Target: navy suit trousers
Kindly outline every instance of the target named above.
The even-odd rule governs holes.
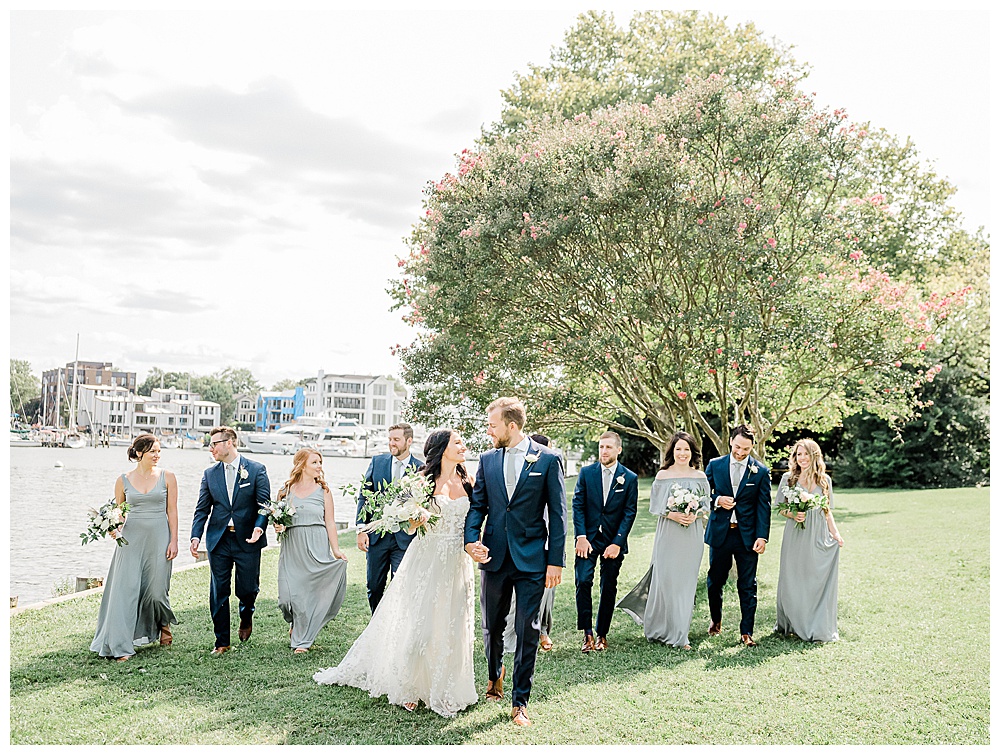
[[[233,574],[235,570],[235,592],[239,602],[240,626],[251,624],[256,596],[259,591],[259,577],[261,553],[260,549],[244,550],[237,539],[237,535],[227,529],[217,544],[208,554],[212,576],[210,594],[210,607],[216,639],[215,647],[231,646],[230,610],[229,602]]]
[[[513,667],[516,671],[512,681],[512,706],[526,706],[529,698],[536,658],[540,631],[540,606],[545,587],[545,572],[524,572],[517,569],[510,557],[506,556],[499,569],[492,571],[481,570],[481,614],[489,678],[492,682],[499,678],[504,650],[504,631],[513,593],[516,601],[515,622],[516,647]]]
[[[400,547],[394,534],[383,534],[374,544],[370,544],[366,555],[367,565],[367,595],[370,608],[373,614],[384,594],[390,572],[394,577],[405,553],[405,548]]]
[[[752,635],[753,631],[757,601],[757,586],[756,573],[759,554],[746,547],[738,528],[730,528],[721,547],[710,547],[709,558],[709,567],[706,584],[711,618],[713,622],[721,623],[723,596],[723,589],[734,559],[737,567],[737,591],[739,596],[741,611],[740,633]]]

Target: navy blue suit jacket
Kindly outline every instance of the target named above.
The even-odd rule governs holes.
[[[387,486],[391,483],[393,457],[390,452],[373,456],[365,475],[364,480],[364,488],[377,491]],[[359,491],[356,518],[356,524],[363,525],[371,522],[371,516],[363,513],[362,508],[365,502],[363,493]],[[414,536],[401,530],[394,534],[397,543],[401,548],[405,549]],[[423,467],[423,462],[411,455],[407,467],[417,470]],[[369,536],[369,546],[373,545],[382,537],[381,533],[371,532]]]
[[[204,532],[206,549],[211,552],[218,543],[232,518],[236,531],[237,541],[244,550],[260,550],[266,546],[266,531],[256,543],[246,543],[256,526],[266,530],[267,517],[259,512],[262,504],[270,500],[270,485],[264,465],[241,455],[231,506],[227,495],[224,465],[219,462],[205,470],[193,519],[191,537],[201,539]]]
[[[482,542],[489,550],[490,561],[479,566],[486,571],[497,571],[508,556],[518,571],[533,573],[545,572],[548,565],[564,567],[567,516],[562,468],[559,457],[551,450],[530,440],[526,456],[537,455],[537,460],[531,463],[525,462],[512,496],[508,501],[503,471],[504,449],[492,449],[481,455],[465,527],[465,544],[476,542],[482,529]],[[548,510],[548,528],[542,516]]]
[[[735,509],[740,536],[749,550],[757,538],[768,539],[771,518],[770,475],[768,468],[761,462],[750,456],[737,492],[733,494],[730,476],[730,454],[710,460],[705,471],[711,490],[711,513],[705,531],[705,542],[712,547],[720,547],[726,539],[732,512]],[[718,509],[714,503],[719,495],[734,496],[736,504],[733,510]],[[757,468],[757,473],[751,472],[752,465]]]
[[[627,538],[637,514],[638,476],[618,462],[612,477],[612,483],[606,505],[603,499],[602,464],[597,462],[580,469],[573,500],[573,522],[576,537],[585,535],[592,545],[597,541],[603,547],[612,544],[619,545],[623,554],[628,552]],[[617,482],[624,475],[623,483]]]

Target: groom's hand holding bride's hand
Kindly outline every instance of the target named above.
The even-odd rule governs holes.
[[[465,546],[465,550],[476,563],[488,563],[491,559],[489,556],[489,549],[480,541],[472,543],[467,543]]]

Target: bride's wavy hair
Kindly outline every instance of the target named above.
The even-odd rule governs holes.
[[[296,452],[293,458],[292,467],[289,478],[282,487],[279,492],[276,500],[280,501],[289,495],[291,487],[296,484],[305,477],[305,467],[310,456],[314,454],[319,455],[321,463],[323,458],[321,452],[313,448],[303,448]],[[329,492],[329,488],[325,480],[322,469],[316,481],[324,491]]]
[[[827,476],[826,465],[819,446],[813,439],[805,438],[796,442],[792,448],[789,461],[789,485],[794,486],[801,476],[807,472],[811,473],[814,480],[820,487],[824,495],[829,496],[830,491]],[[810,462],[808,468],[802,468],[799,464],[796,457],[799,446],[805,447],[810,456]]]
[[[434,431],[428,435],[424,445],[425,464],[420,473],[429,478],[435,487],[441,473],[443,455],[452,438],[453,432],[450,428],[443,428]],[[463,464],[457,464],[457,470],[467,494],[471,497],[473,488],[471,480]],[[440,513],[440,507],[433,496],[433,486],[426,507],[434,513]]]

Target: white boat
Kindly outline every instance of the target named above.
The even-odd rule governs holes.
[[[68,432],[63,439],[62,443],[62,447],[72,449],[77,449],[86,447],[87,443],[86,439],[79,432]]]
[[[11,430],[10,433],[10,447],[41,447],[42,445],[41,441],[33,438],[28,433],[21,433]]]
[[[132,443],[132,439],[121,436],[111,436],[108,441],[110,446],[123,447],[130,447]]]
[[[319,451],[328,456],[333,456],[356,457],[362,455],[363,448],[355,441],[348,438],[342,438],[327,436],[311,442],[304,438],[302,446],[315,448]]]
[[[245,442],[246,450],[251,453],[294,454],[300,446],[303,427],[296,425],[288,425],[272,432],[261,432],[249,433],[245,435]]]

